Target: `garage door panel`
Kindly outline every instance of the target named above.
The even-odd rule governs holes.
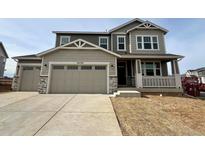
[[[51,81],[51,88],[50,92],[53,93],[106,93],[107,89],[107,70],[105,69],[101,69],[97,70],[96,71],[95,66],[89,66],[83,65],[85,66],[65,66],[65,69],[59,70],[52,70]],[[102,67],[106,68],[105,66]]]
[[[39,67],[27,66],[23,66],[22,71],[21,77],[20,90],[23,91],[37,91],[39,82],[40,80],[40,71]]]

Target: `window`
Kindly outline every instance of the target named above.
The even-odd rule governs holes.
[[[142,75],[145,76],[161,76],[161,63],[159,62],[142,62],[141,66],[142,68]]]
[[[24,66],[23,69],[24,70],[33,70],[33,69],[32,65],[31,67],[29,66]]]
[[[117,36],[117,50],[120,51],[126,51],[126,36]]]
[[[64,66],[60,66],[59,64],[59,66],[57,65],[52,67],[54,68],[52,69],[57,70],[63,70],[64,68]]]
[[[60,36],[60,45],[62,45],[66,44],[70,42],[70,36]]]
[[[108,49],[108,37],[99,37],[99,46],[103,48]]]
[[[78,70],[78,66],[73,66],[71,65],[66,67],[68,68],[66,69],[71,70]]]
[[[160,76],[161,74],[160,62],[155,62],[156,75],[156,76]]]
[[[3,58],[3,63],[7,62],[6,61],[6,58]]]
[[[145,64],[145,68],[146,68],[145,72],[147,76],[154,76],[154,66],[152,62],[148,62],[146,63]]]
[[[106,70],[106,66],[95,66],[95,70]]]
[[[81,66],[81,70],[91,70],[92,68],[92,66]]]
[[[159,48],[158,37],[156,36],[136,36],[136,41],[137,49],[146,50],[158,50]]]

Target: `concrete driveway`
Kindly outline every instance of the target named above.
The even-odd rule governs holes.
[[[29,135],[29,136],[36,135],[44,135],[48,136],[57,135],[75,135],[79,136],[84,135],[93,136],[98,135],[102,136],[107,135],[105,136],[113,135],[111,136],[121,135],[121,131],[118,124],[111,102],[108,95],[102,95],[98,94],[94,95],[80,94],[75,95],[73,94],[58,94],[40,95],[36,93],[22,92],[14,92],[10,93],[0,93],[0,135],[12,135],[16,136]]]

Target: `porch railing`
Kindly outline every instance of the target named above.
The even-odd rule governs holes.
[[[175,77],[171,76],[163,77],[153,77],[143,76],[142,79],[143,87],[176,87]]]

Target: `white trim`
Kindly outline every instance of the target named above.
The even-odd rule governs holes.
[[[122,35],[117,35],[117,51],[126,51],[126,36]],[[119,38],[124,38],[124,49],[119,49]]]
[[[159,29],[167,33],[169,31],[167,30],[166,29],[159,26],[149,21],[146,21],[144,22],[143,23],[136,26],[128,30],[127,29],[127,33],[128,33],[136,29]],[[152,26],[155,26],[153,27],[145,27],[147,26],[143,27],[139,27],[145,25],[148,24]]]
[[[117,76],[117,57],[115,57],[115,75],[113,76]]]
[[[106,39],[107,41],[107,51],[109,48],[109,37],[107,36],[99,36],[99,40],[98,45],[101,47],[101,41],[100,40],[102,39]]]
[[[151,51],[160,51],[159,46],[159,42],[158,35],[137,35],[135,36],[136,42],[136,50]],[[144,37],[150,37],[151,49],[144,49]],[[142,40],[143,41],[138,43],[142,43],[142,49],[140,49],[138,48],[138,44],[137,37],[141,37]],[[153,43],[156,43],[156,42],[153,42],[153,37],[156,37],[157,39],[157,44],[158,49],[153,49]]]
[[[127,25],[136,21],[143,23],[145,22],[145,21],[138,18],[136,18],[134,19],[129,21],[125,23],[114,28],[109,31],[110,32],[116,31],[117,30]]]
[[[90,50],[96,50],[96,48],[92,47],[84,47],[78,46],[80,47],[61,47],[61,49],[66,49],[64,50],[69,49],[76,50],[83,49],[87,50],[85,49]]]
[[[52,65],[106,65],[107,69],[107,94],[109,94],[109,67],[110,63],[108,62],[84,62],[80,63],[76,62],[49,62],[49,66],[48,77],[48,83],[46,93],[48,94],[50,91],[51,77]]]
[[[165,35],[163,35],[163,40],[165,53],[167,52],[166,49],[165,39]]]
[[[112,55],[119,57],[120,57],[122,56],[118,54],[108,50],[100,47],[94,44],[89,42],[82,39],[78,39],[76,40],[61,46],[59,46],[55,48],[50,49],[43,52],[37,54],[37,56],[42,56],[46,54],[50,53],[59,49],[60,49],[64,48],[65,50],[64,46],[65,47],[67,48],[65,49],[72,49],[71,48],[72,47],[69,48],[65,46],[67,46],[72,44],[76,42],[79,42],[80,41],[85,43],[89,45],[95,47],[93,48],[98,49],[106,52]],[[84,47],[82,47],[79,49],[88,49],[89,48]],[[76,47],[72,48],[73,49],[76,49],[77,48],[78,49],[77,47],[75,48]]]
[[[12,59],[17,59],[30,60],[41,60],[41,58],[39,57],[25,57],[21,56],[23,57],[19,56],[17,57],[12,57]]]
[[[124,32],[114,32],[111,34],[122,35],[126,35],[128,33]]]
[[[111,34],[111,45],[110,43],[111,47],[111,51],[113,51],[113,34]]]
[[[41,66],[41,63],[36,63],[38,64],[32,63],[21,63],[17,65],[24,66]]]
[[[67,35],[60,35],[60,46],[65,44],[62,44],[62,39],[64,38],[68,38],[69,41],[68,42],[69,44],[71,36]],[[67,43],[66,42],[66,44],[67,44]]]
[[[131,36],[131,32],[129,35],[129,52],[132,53],[132,45]]]

